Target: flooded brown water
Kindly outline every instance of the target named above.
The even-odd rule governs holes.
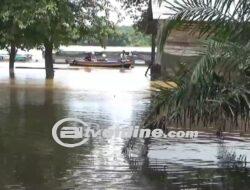
[[[66,117],[76,118],[105,127],[109,126],[118,127],[129,127],[140,123],[143,114],[149,103],[150,89],[150,80],[144,76],[145,67],[139,67],[131,70],[109,69],[56,70],[54,81],[45,81],[44,70],[34,69],[16,69],[16,78],[11,80],[8,77],[8,72],[6,64],[0,62],[0,189],[52,190],[87,189],[177,189],[189,188],[218,189],[229,189],[223,187],[230,187],[229,181],[235,180],[231,189],[241,183],[241,189],[248,189],[250,178],[247,169],[242,172],[234,173],[223,169],[226,176],[217,171],[220,166],[216,165],[216,153],[219,143],[215,140],[206,140],[202,142],[186,142],[152,141],[149,148],[148,159],[165,159],[173,166],[168,178],[165,182],[152,171],[150,174],[134,170],[130,163],[121,152],[126,140],[121,138],[109,139],[101,139],[97,138],[80,147],[71,149],[64,148],[54,142],[51,135],[51,130],[55,122]],[[249,155],[249,142],[237,144],[236,148],[241,150],[240,153]],[[211,180],[205,184],[203,178],[208,179],[211,175],[215,177],[215,181]],[[175,166],[187,167],[178,171]],[[230,141],[230,146],[236,145]]]

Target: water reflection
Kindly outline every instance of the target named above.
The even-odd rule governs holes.
[[[51,129],[54,123],[59,120],[66,117],[75,117],[89,122],[96,123],[104,127],[118,127],[129,126],[135,123],[139,120],[140,114],[147,104],[147,100],[141,99],[148,95],[148,90],[144,87],[148,86],[149,81],[141,75],[145,69],[130,71],[125,71],[121,74],[119,70],[91,70],[91,73],[82,70],[76,71],[68,71],[64,70],[56,72],[56,77],[54,81],[45,81],[39,74],[40,70],[16,70],[16,79],[9,80],[7,75],[1,69],[0,107],[0,189],[54,189],[101,189],[105,188],[124,189],[125,186],[130,189],[138,189],[143,188],[145,184],[150,188],[146,181],[135,181],[136,177],[131,171],[121,152],[124,143],[124,139],[94,139],[84,146],[70,150],[59,146],[52,140],[51,133]]]
[[[179,140],[173,139],[146,139],[148,140],[131,139],[127,141],[126,148],[123,152],[130,165],[130,168],[141,175],[146,176],[149,181],[157,186],[161,185],[162,189],[216,189],[220,190],[229,189],[249,189],[250,182],[249,163],[249,158],[250,154],[249,147],[250,138],[239,138],[228,141],[229,140],[222,141],[211,137],[211,134],[207,133],[203,133],[198,139]]]
[[[66,184],[61,184],[60,179],[64,177],[68,169],[78,162],[79,158],[77,158],[74,152],[79,153],[74,150],[70,152],[55,145],[50,136],[51,131],[51,127],[56,120],[67,114],[62,104],[54,104],[54,91],[46,88],[32,91],[28,88],[20,89],[14,87],[16,81],[11,81],[12,88],[6,89],[1,89],[1,114],[0,118],[1,122],[0,135],[1,142],[0,161],[0,177],[1,175],[0,186],[9,189],[18,189],[21,187],[28,189],[53,189],[53,187],[59,187]],[[88,148],[81,150],[84,154],[92,150]]]

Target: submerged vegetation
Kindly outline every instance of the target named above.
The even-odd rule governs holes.
[[[164,44],[168,35],[173,28],[191,25],[195,31],[200,31],[200,36],[206,36],[206,40],[201,41],[205,49],[200,52],[201,59],[191,67],[186,67],[177,75],[171,79],[178,86],[168,87],[157,85],[154,99],[152,112],[146,121],[147,125],[164,127],[172,124],[187,127],[215,127],[221,130],[238,130],[245,131],[249,130],[250,122],[250,23],[250,2],[247,0],[238,1],[232,0],[220,0],[208,1],[202,0],[198,1],[194,0],[185,0],[181,1],[176,1],[172,4],[167,2],[168,8],[172,10],[174,13],[170,20],[166,23],[164,32],[161,43]]]

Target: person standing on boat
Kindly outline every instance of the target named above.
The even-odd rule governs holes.
[[[97,60],[97,56],[96,58],[95,52],[91,52],[91,61],[92,61],[96,62]]]
[[[121,54],[121,62],[124,63],[127,61],[127,56],[125,50],[123,50]]]

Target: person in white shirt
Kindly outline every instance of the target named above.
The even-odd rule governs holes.
[[[127,60],[127,56],[125,50],[123,50],[120,56],[121,56],[121,62],[126,62]]]

